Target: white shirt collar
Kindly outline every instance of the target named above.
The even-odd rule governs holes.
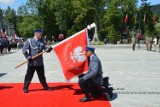
[[[90,57],[90,59],[91,61],[94,55],[93,53]]]
[[[35,40],[38,41],[38,39],[34,37]]]

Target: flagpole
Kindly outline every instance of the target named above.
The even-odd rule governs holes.
[[[88,25],[86,29],[87,33],[87,44],[88,46],[90,42],[88,34],[88,30],[92,30],[91,29],[96,27],[96,25],[97,24],[93,23],[89,25]],[[95,35],[94,34],[94,36],[95,36]],[[93,37],[93,39],[94,39],[94,38]]]
[[[140,23],[141,17],[141,10],[139,13],[139,31],[140,33],[140,29],[141,25]]]
[[[47,51],[44,51],[32,57],[32,60],[38,57],[46,52]],[[28,60],[26,61],[25,61],[22,63],[16,66],[15,69],[16,69],[25,64],[29,61]]]

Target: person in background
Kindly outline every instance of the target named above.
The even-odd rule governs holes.
[[[53,35],[52,38],[51,42],[55,43],[53,42],[55,42],[55,37]]]
[[[138,43],[138,49],[140,49],[140,42],[142,38],[142,35],[140,31],[137,35]]]
[[[153,40],[152,37],[148,37],[148,41],[149,51],[153,50],[152,49]]]
[[[8,50],[9,43],[7,39],[8,38],[3,38],[4,45],[4,49],[3,50],[4,54],[7,54]]]
[[[155,53],[156,52],[156,48],[157,42],[157,37],[155,36],[153,40],[154,44],[155,51],[154,49]]]
[[[149,40],[147,39],[149,39],[147,35],[145,38],[146,48],[148,51],[149,49],[148,44],[149,46]]]
[[[135,51],[136,39],[136,35],[134,29],[132,31],[132,50]]]
[[[44,40],[46,44],[48,42],[47,35],[44,35]]]
[[[104,43],[106,46],[107,42],[107,38],[104,39]]]
[[[8,48],[8,52],[11,52],[11,47],[12,41],[11,37],[8,41],[9,43]]]

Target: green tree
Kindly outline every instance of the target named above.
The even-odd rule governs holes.
[[[106,12],[103,18],[103,29],[102,27],[101,32],[105,32],[104,37],[106,37],[106,36],[110,39],[112,43],[115,42],[116,42],[117,36],[117,35],[121,35],[122,36],[126,28],[126,30],[128,30],[133,28],[134,24],[134,16],[137,10],[136,6],[137,4],[137,0],[107,0],[106,5]],[[126,15],[128,15],[128,19],[127,23],[124,23],[124,19]]]
[[[108,39],[110,39],[112,43],[115,41],[117,34],[117,30],[119,26],[122,22],[122,18],[120,17],[119,12],[118,5],[119,7],[119,1],[117,0],[113,0],[109,2],[107,8],[105,16],[104,14],[104,18],[103,21],[104,19],[103,27],[104,25],[104,30],[102,31],[106,32],[106,35],[108,32]]]
[[[14,26],[16,33],[17,31],[17,20],[16,11],[15,10],[10,8],[11,7],[6,7],[8,8],[3,11],[4,19],[10,23],[12,23]]]
[[[105,10],[104,7],[105,9],[106,0],[73,0],[72,2],[74,13],[73,17],[74,19],[74,23],[72,27],[71,32],[76,32],[84,28],[88,25],[94,22],[95,22],[98,28],[98,33],[100,37],[100,39],[102,35],[101,35],[99,31],[100,31],[101,28],[102,30],[102,18],[104,14]],[[90,36],[89,34],[90,38],[94,37],[93,36],[93,31]]]
[[[15,10],[10,8],[9,6],[5,11],[4,9],[4,18],[8,21],[10,22],[8,23],[12,23],[15,24],[16,22],[16,11]]]
[[[40,21],[40,25],[41,24],[44,31],[44,34],[49,35],[46,37],[51,38],[52,35],[55,35],[59,33],[58,30],[58,28],[56,24],[54,23],[56,23],[55,12],[56,7],[53,4],[52,6],[52,2],[55,0],[29,0],[27,4],[26,4],[28,8],[28,9],[31,13],[36,15]]]
[[[0,26],[1,29],[3,25],[2,26],[3,16],[3,11],[4,10],[0,9],[0,18],[1,26],[0,24],[1,28]]]
[[[142,18],[141,22],[142,24],[141,30],[142,28],[142,34],[143,32],[144,36],[153,36],[155,32],[155,24],[153,19],[154,17],[154,15],[151,10],[150,3],[143,2],[141,5],[140,10],[142,16],[145,15],[146,15],[146,19],[144,23]]]
[[[58,26],[60,33],[62,33],[68,35],[68,29],[72,29],[71,28],[73,24],[73,17],[72,19],[73,13],[73,7],[71,3],[71,0],[55,0],[55,1],[51,3],[53,3],[55,7],[57,7],[55,12],[56,22],[55,24]]]
[[[20,35],[24,36],[25,37],[29,37],[33,36],[33,31],[38,28],[42,28],[42,24],[41,26],[40,21],[38,17],[39,16],[33,15],[28,15],[30,16],[25,16],[22,20],[22,22],[18,24],[19,31]]]

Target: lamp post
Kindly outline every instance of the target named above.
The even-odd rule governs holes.
[[[142,34],[141,29],[141,14],[142,10],[140,6],[139,15],[139,26],[138,37],[141,37],[139,36],[141,35],[142,36],[141,32]],[[140,38],[139,38],[138,39],[138,49],[140,49]],[[146,0],[142,0],[143,3],[146,3],[148,1]]]

